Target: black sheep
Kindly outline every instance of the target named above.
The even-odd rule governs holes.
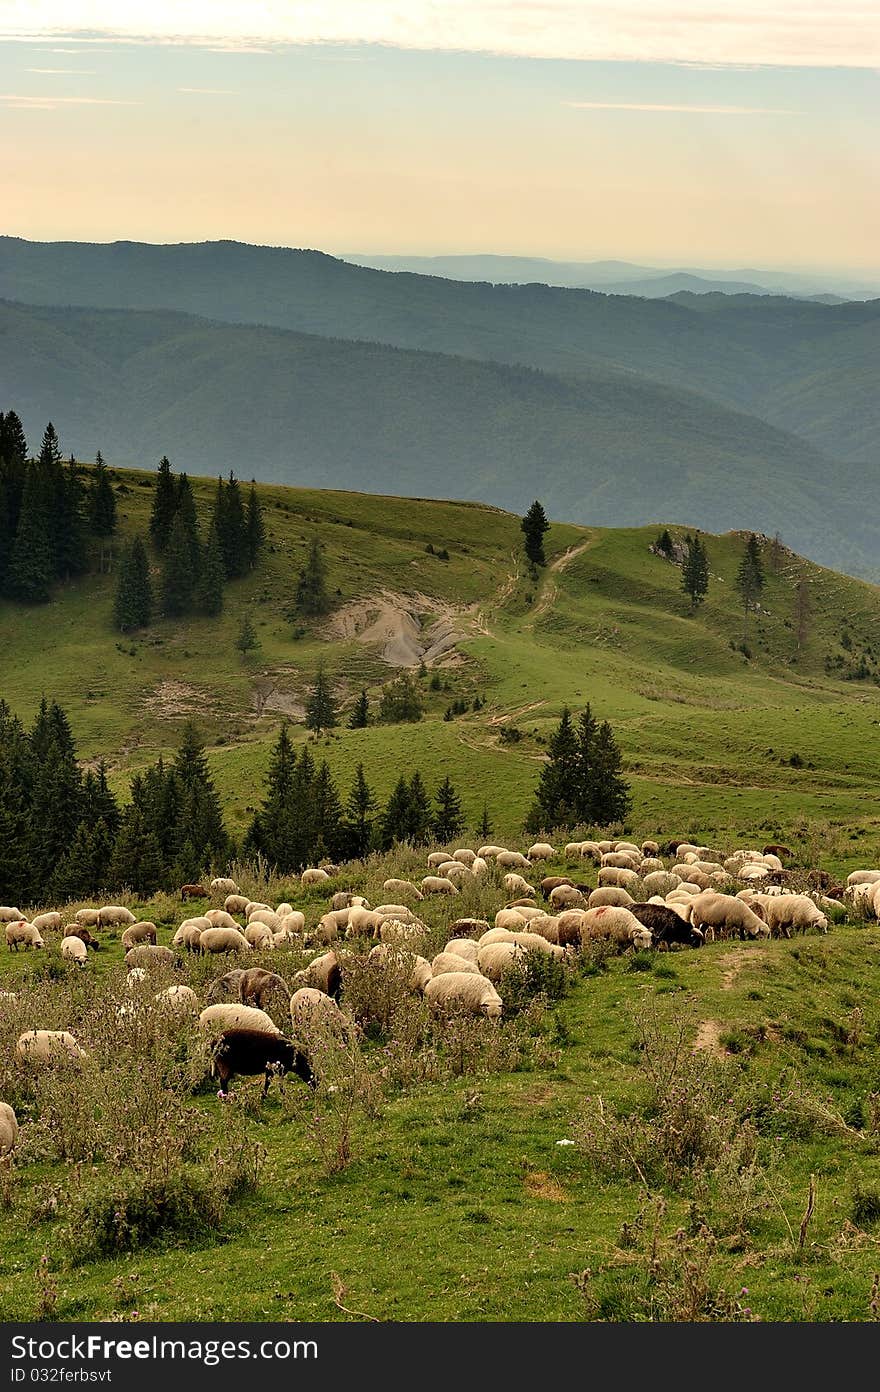
[[[668,946],[673,943],[687,945],[695,948],[703,945],[703,934],[699,929],[686,922],[673,910],[664,905],[646,903],[632,905],[629,910],[652,934],[655,946]]]
[[[316,1086],[313,1071],[305,1055],[298,1051],[293,1043],[283,1037],[248,1028],[227,1029],[217,1038],[212,1051],[212,1072],[220,1081],[219,1097],[224,1098],[228,1095],[228,1083],[234,1075],[265,1075],[262,1096],[266,1097],[272,1076],[293,1072],[310,1086]]]

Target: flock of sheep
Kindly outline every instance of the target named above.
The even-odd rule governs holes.
[[[337,890],[313,921],[287,901],[273,906],[249,899],[230,878],[184,887],[183,899],[199,894],[224,904],[182,921],[165,946],[157,943],[157,926],[119,905],[80,909],[68,923],[62,910],[46,911],[26,920],[16,907],[0,907],[8,950],[45,949],[47,936],[58,934],[62,959],[86,968],[89,948],[100,946],[102,932],[122,933],[129,998],[118,1005],[118,1020],[144,1008],[145,992],[152,1008],[166,1011],[169,1022],[193,1019],[204,1034],[213,1071],[225,1099],[233,1075],[264,1075],[264,1096],[272,1076],[292,1072],[309,1085],[316,1085],[315,1040],[354,1038],[357,1028],[345,1000],[346,967],[355,953],[381,970],[394,963],[410,992],[419,993],[437,1016],[456,1010],[496,1019],[502,1017],[505,975],[536,953],[570,963],[587,944],[601,941],[618,950],[701,946],[717,938],[789,937],[795,932],[827,932],[829,911],[843,902],[861,917],[880,916],[880,870],[856,870],[845,885],[834,886],[818,871],[821,889],[792,893],[783,861],[785,847],[739,850],[729,857],[691,843],[631,842],[618,840],[571,842],[561,851],[541,841],[522,853],[498,846],[430,852],[422,881],[387,879],[382,888],[389,901],[374,907],[352,890]],[[88,1059],[72,1031],[33,1028],[19,1035],[15,1052],[22,1067]],[[181,964],[185,953],[218,955],[226,969],[206,986],[204,1002],[189,985],[150,986],[156,971]],[[455,901],[471,885],[504,895],[493,920],[455,915]],[[440,895],[452,901],[439,952],[423,955],[439,932],[419,917],[419,904]],[[13,1108],[0,1102],[0,1154],[10,1153],[19,1131]],[[578,863],[579,876],[549,875],[534,883],[526,877],[537,866],[552,860]],[[304,888],[332,884],[337,867],[305,869],[300,879]],[[305,968],[283,975],[286,952],[313,953]],[[246,964],[253,952],[271,953],[280,971]],[[597,869],[596,885],[582,882],[586,864]]]

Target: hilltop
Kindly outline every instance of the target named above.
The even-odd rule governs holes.
[[[635,794],[634,828],[643,833],[765,835],[768,840],[821,837],[825,859],[843,866],[877,855],[879,590],[779,551],[775,574],[766,544],[767,585],[744,642],[743,616],[733,582],[745,538],[734,533],[706,537],[712,579],[707,603],[691,617],[675,565],[650,550],[660,528],[590,529],[556,521],[547,536],[548,567],[534,586],[523,565],[518,517],[488,506],[263,486],[259,490],[269,531],[266,553],[254,575],[228,585],[222,616],[160,622],[128,639],[110,627],[114,577],[94,573],[57,590],[51,603],[39,609],[0,604],[0,645],[11,657],[4,669],[4,698],[29,722],[43,692],[60,699],[70,715],[83,759],[107,758],[117,790],[124,790],[133,771],[175,746],[186,717],[198,719],[232,830],[240,833],[260,796],[262,780],[282,715],[301,718],[305,693],[320,661],[326,664],[346,712],[362,685],[375,700],[395,670],[385,659],[430,664],[419,679],[428,712],[419,724],[333,730],[320,747],[344,789],[361,760],[378,794],[386,797],[401,769],[421,768],[434,783],[448,773],[461,791],[468,820],[475,826],[485,803],[498,835],[514,835],[527,808],[548,737],[565,703],[579,709],[587,701],[615,727]],[[294,627],[286,616],[300,563],[315,532],[323,542],[336,609],[327,621]],[[154,479],[147,471],[114,470],[122,536],[145,531]],[[809,639],[798,653],[791,623],[794,583],[808,579],[812,614]],[[261,648],[246,664],[233,646],[244,609],[252,611]],[[483,709],[446,720],[447,707],[480,695]],[[193,481],[202,518],[210,511],[213,481]]]

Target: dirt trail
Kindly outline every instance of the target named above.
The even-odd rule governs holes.
[[[720,1043],[720,1038],[722,1031],[722,1025],[717,1020],[707,1019],[699,1023],[693,1047],[693,1052],[705,1051],[717,1058],[727,1058],[727,1052]]]
[[[719,958],[719,965],[724,968],[721,983],[721,990],[731,990],[743,969],[763,958],[764,954],[760,947],[744,947],[732,951]],[[719,1021],[712,1019],[705,1019],[698,1026],[693,1047],[694,1052],[705,1051],[717,1058],[725,1058],[729,1056],[719,1041],[724,1028]]]
[[[529,628],[551,608],[558,595],[558,584],[550,577],[564,571],[570,564],[575,559],[594,543],[591,539],[568,548],[548,566],[548,577],[544,583],[537,602],[528,621]]]

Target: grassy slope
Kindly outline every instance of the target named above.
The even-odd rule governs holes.
[[[769,575],[761,615],[750,618],[751,663],[735,650],[744,626],[732,584],[743,541],[733,535],[707,539],[713,578],[708,603],[692,618],[678,591],[679,570],[647,550],[657,529],[604,531],[554,524],[547,538],[551,565],[534,594],[518,566],[521,536],[516,517],[478,506],[262,487],[270,546],[257,574],[227,588],[227,607],[220,619],[157,624],[140,637],[122,642],[109,628],[114,579],[92,575],[59,591],[51,604],[36,611],[0,605],[0,641],[14,661],[4,670],[4,697],[29,721],[42,692],[61,699],[71,715],[83,757],[107,756],[120,791],[133,770],[174,745],[186,713],[200,720],[232,830],[241,831],[256,800],[280,716],[277,708],[257,717],[252,700],[265,672],[273,673],[283,702],[297,705],[320,659],[326,663],[346,700],[365,683],[374,699],[390,673],[373,648],[311,630],[297,640],[284,614],[309,539],[317,528],[327,547],[331,584],[345,601],[385,590],[433,596],[437,606],[477,607],[462,616],[464,663],[442,671],[452,690],[428,694],[429,714],[419,725],[334,731],[319,747],[345,790],[359,759],[380,795],[386,794],[401,768],[420,766],[436,781],[447,771],[463,793],[466,814],[476,825],[485,798],[498,835],[515,835],[530,800],[546,737],[564,705],[591,702],[618,734],[635,790],[634,830],[709,837],[723,832],[776,839],[807,835],[806,823],[834,827],[833,861],[841,868],[862,858],[877,839],[877,686],[831,679],[823,671],[827,653],[851,660],[839,643],[848,626],[855,651],[875,644],[880,630],[880,591],[808,564],[814,613],[812,638],[795,665],[790,618],[793,579],[802,564],[787,554],[780,575]],[[125,472],[120,504],[123,534],[146,527],[152,476]],[[232,646],[242,612],[251,606],[262,648],[246,665]],[[446,723],[441,714],[452,699],[478,693],[487,697],[486,709]],[[513,748],[499,745],[498,724],[517,723],[525,737]],[[195,486],[203,515],[207,515],[213,485],[206,479]],[[450,549],[448,564],[425,552],[427,542]],[[587,543],[558,571],[552,560]],[[416,604],[429,615],[431,599]],[[806,766],[790,767],[792,753]]]

